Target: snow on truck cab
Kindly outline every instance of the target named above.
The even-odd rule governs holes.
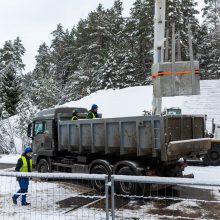
[[[78,107],[80,118],[72,122],[71,117],[72,111],[76,108],[57,108],[39,112],[28,128],[28,136],[32,138],[33,156],[33,164],[39,172],[51,172],[56,171],[84,173],[104,174],[109,175],[113,174],[126,175],[152,175],[172,177],[181,177],[183,169],[182,165],[179,161],[180,158],[184,158],[205,155],[210,147],[210,139],[205,137],[204,129],[205,125],[204,116],[186,115],[169,115],[163,116],[157,115],[114,118],[86,119],[87,109]],[[125,194],[133,194],[136,187],[132,183],[129,188],[122,184],[117,184],[118,192]],[[93,186],[99,192],[104,190],[104,185],[94,181]]]

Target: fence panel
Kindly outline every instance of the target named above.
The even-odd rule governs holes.
[[[112,219],[139,219],[185,219],[219,219],[220,213],[220,192],[219,194],[220,181],[214,181],[200,180],[177,178],[144,177],[130,176],[119,176],[115,175],[112,176],[111,189],[112,189],[111,193],[112,215]],[[126,189],[130,188],[131,192],[133,188],[133,192],[131,195],[126,194]]]
[[[108,180],[107,176],[103,175],[81,174],[72,174],[56,173],[52,174],[46,173],[28,173],[6,172],[0,172],[0,219],[23,219],[34,219],[38,220],[45,219],[59,219],[63,220],[76,219],[96,219],[94,220],[103,219],[108,219],[108,212],[105,211],[108,209],[108,193],[97,192],[92,187],[91,181],[100,181],[107,182]],[[18,192],[19,188],[19,181],[15,181],[22,178],[29,179],[28,193]],[[28,204],[30,205],[25,206],[21,204],[22,196],[26,194]],[[20,196],[17,200],[17,204],[13,204],[12,196],[16,194]],[[108,192],[108,187],[105,188]]]
[[[33,219],[39,220],[44,219],[64,220],[81,219],[93,219],[97,220],[102,219],[133,219],[131,220],[151,219],[219,219],[220,213],[220,192],[219,194],[220,181],[212,181],[176,178],[144,177],[136,176],[112,175],[110,184],[106,175],[81,174],[53,173],[28,173],[6,172],[0,172],[0,219],[14,220]],[[23,192],[19,193],[17,204],[13,204],[12,196],[19,190],[19,184],[16,178],[29,178],[30,180],[27,195],[27,201],[32,204],[25,206],[20,205]],[[92,186],[91,181],[99,181],[99,183],[105,183],[105,192],[97,192]],[[133,194],[127,194],[128,190]]]

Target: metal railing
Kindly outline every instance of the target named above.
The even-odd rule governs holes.
[[[201,180],[178,178],[155,177],[112,175],[110,181],[108,175],[96,174],[48,173],[30,173],[8,172],[0,172],[0,219],[46,219],[83,219],[93,219],[97,220],[102,219],[189,219],[219,219],[220,209],[220,192],[219,194],[220,181]],[[21,195],[27,194],[27,200],[31,202],[30,206],[23,207],[18,201],[17,205],[13,204],[12,197],[16,192],[19,187],[16,178],[31,178],[28,193],[17,193]],[[125,187],[138,186],[136,191],[130,194],[119,192],[118,186],[123,183]],[[104,192],[97,192],[92,187],[91,181],[101,181],[105,186]]]
[[[100,174],[99,175],[89,174],[78,174],[56,173],[31,173],[9,172],[0,172],[0,219],[27,219],[25,218],[34,219],[77,219],[109,219],[109,202],[108,176]],[[28,192],[16,192],[20,185],[16,182],[16,178],[22,178],[31,179],[29,186]],[[26,195],[28,200],[31,204],[27,206],[20,205],[19,197],[17,200],[17,204],[13,204],[12,196],[15,194],[21,196]],[[106,186],[104,193],[95,191],[92,187],[91,181],[104,181]]]
[[[209,208],[211,207],[214,209],[210,212],[216,212],[220,207],[220,195],[219,193],[220,181],[203,180],[199,180],[184,178],[158,177],[134,176],[112,175],[111,178],[111,214],[112,220],[119,219],[127,219],[127,215],[132,219],[140,218],[141,219],[149,219],[153,218],[160,219],[198,219],[196,220],[205,219],[219,219],[218,212],[215,214],[209,214]],[[144,202],[142,204],[159,202],[164,204],[164,208],[168,204],[180,204],[185,205],[188,209],[188,213],[171,211],[162,210],[158,209],[157,211],[148,213],[145,209],[141,214],[140,209],[135,213],[134,211],[127,213],[119,212],[120,205],[118,209],[115,204],[115,201],[118,196],[121,200],[125,199],[134,202],[135,200]],[[143,189],[145,184],[151,185],[150,186],[147,193],[143,191],[142,192],[138,191],[132,195],[119,194],[115,192],[115,184],[120,182],[127,183],[132,183],[141,185]],[[192,214],[193,208],[200,209],[199,213]],[[181,190],[186,190],[181,196]],[[179,191],[178,191],[173,187],[179,187]],[[126,209],[126,205],[124,205],[124,209]],[[183,213],[182,217],[179,213]],[[178,195],[176,195],[176,192],[179,192]],[[163,193],[159,193],[160,190]],[[206,212],[207,210],[207,214],[203,214]]]

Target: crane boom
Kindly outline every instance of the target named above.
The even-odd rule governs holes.
[[[164,51],[165,31],[165,27],[166,7],[166,0],[155,0],[155,7],[154,26],[154,64],[161,63],[164,61]],[[153,114],[161,114],[162,102],[162,98],[158,97],[155,97],[155,95],[153,95],[153,104],[152,102],[153,108]]]
[[[164,61],[164,50],[165,32],[165,24],[166,6],[166,0],[155,0],[155,8],[154,27],[154,64],[160,63]]]
[[[166,52],[166,62],[164,62],[164,54],[165,32],[166,10],[166,0],[155,0],[154,32],[154,61],[152,67],[153,93],[153,114],[160,115],[162,107],[162,97],[182,96],[191,95],[200,95],[200,78],[199,63],[198,61],[194,61],[192,43],[192,35],[190,27],[190,23],[188,32],[189,38],[189,53],[190,61],[183,61],[179,59],[176,62],[176,40],[175,23],[172,24],[173,28],[172,33],[172,59],[170,63]],[[179,57],[181,54],[181,50],[179,47]],[[168,38],[167,40],[167,48],[168,46]]]

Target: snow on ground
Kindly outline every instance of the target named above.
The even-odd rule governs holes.
[[[189,166],[185,168],[184,174],[188,174],[193,173],[194,175],[194,179],[206,179],[210,181],[211,180],[215,181],[219,181],[220,184],[220,166],[209,166],[205,167],[195,166]]]
[[[0,155],[0,164],[16,164],[18,159],[19,159],[21,155],[17,154],[12,154],[8,155]]]
[[[29,219],[41,220],[42,219],[58,219],[62,220],[79,219],[105,219],[105,213],[103,209],[96,207],[83,207],[78,209],[73,204],[69,206],[65,207],[60,206],[60,201],[66,200],[68,205],[68,199],[76,204],[80,201],[81,196],[87,195],[85,191],[91,192],[90,188],[83,189],[77,186],[62,182],[54,181],[39,181],[34,178],[30,181],[29,190],[27,198],[27,202],[31,202],[31,206],[26,207],[22,207],[19,200],[17,205],[13,205],[11,197],[18,189],[18,183],[15,177],[4,177],[0,176],[0,218],[12,220],[17,218],[22,220]],[[121,201],[123,205],[122,207],[116,209],[116,213],[117,219],[173,219],[172,216],[201,216],[201,211],[204,215],[208,215],[207,207],[199,201],[190,201],[191,197],[188,193],[184,200],[176,201],[164,200],[152,200],[140,201],[133,199],[129,201],[125,199]],[[186,168],[185,174],[190,173],[195,173],[195,179],[206,179],[220,181],[220,167],[198,167],[190,166]],[[212,197],[220,201],[218,187],[212,187],[210,193]],[[215,212],[219,206],[216,207],[216,204],[210,205],[214,207],[210,212]],[[69,211],[75,208],[76,208],[74,211]],[[198,192],[202,194],[204,191]],[[90,194],[91,196],[95,194]]]
[[[75,200],[80,198],[80,194],[90,188],[84,187],[77,187],[70,184],[64,182],[52,181],[42,181],[33,178],[30,182],[29,187],[27,198],[27,201],[31,203],[31,205],[26,207],[22,206],[21,205],[20,197],[18,200],[18,204],[14,205],[12,202],[12,196],[19,188],[18,182],[17,182],[15,177],[6,177],[0,176],[0,219],[7,219],[11,220],[18,219],[23,219],[21,220],[30,219],[40,220],[45,219],[51,219],[55,220],[58,219],[62,220],[63,219],[67,220],[76,219],[82,219],[85,217],[87,217],[83,219],[96,219],[93,217],[96,215],[98,219],[104,219],[105,215],[104,211],[97,209],[90,209],[86,208],[78,209],[74,212],[75,211],[67,212],[73,209],[74,211],[75,206],[67,203],[63,205],[60,205],[59,202],[70,198],[72,202],[76,196]]]

